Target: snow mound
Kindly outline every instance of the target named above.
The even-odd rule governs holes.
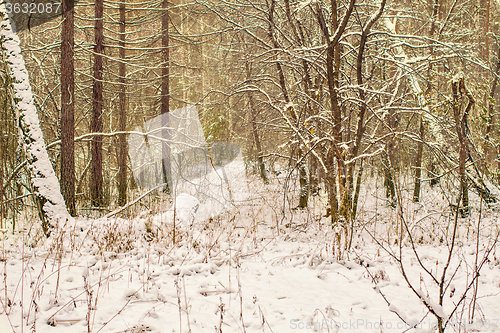
[[[175,209],[176,217],[176,221],[181,225],[187,225],[191,226],[194,222],[195,216],[196,218],[196,213],[200,205],[200,201],[195,197],[191,195],[184,193],[180,193],[175,199],[173,209]]]

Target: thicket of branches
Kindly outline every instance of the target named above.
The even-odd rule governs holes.
[[[162,112],[197,103],[207,141],[232,141],[241,145],[249,171],[255,172],[267,183],[277,168],[284,168],[291,181],[299,184],[298,200],[293,205],[305,209],[312,195],[323,189],[328,195],[328,213],[333,225],[343,227],[345,240],[350,239],[354,230],[361,183],[366,179],[366,165],[376,167],[383,177],[389,205],[397,206],[398,179],[403,176],[414,179],[406,183],[415,203],[420,200],[422,182],[436,183],[450,180],[461,199],[458,208],[463,217],[469,213],[468,190],[472,189],[488,202],[495,200],[490,190],[500,175],[497,87],[500,69],[498,39],[499,1],[362,1],[218,0],[176,1],[110,1],[104,0],[102,19],[96,19],[96,2],[78,1],[74,13],[74,95],[71,100],[74,108],[75,214],[105,211],[123,205],[137,193],[124,144],[127,132]],[[20,34],[46,142],[57,174],[61,172],[61,88],[61,19],[55,20]],[[16,216],[22,204],[29,204],[29,181],[22,181],[23,159],[17,144],[15,116],[12,112],[8,78],[4,73],[2,84],[2,122],[0,182],[3,218]],[[102,48],[97,47],[97,23],[102,21]],[[95,168],[96,155],[101,154],[101,168]],[[98,56],[104,65],[95,69]],[[96,103],[100,105],[100,114],[96,112]],[[101,177],[101,185],[92,182]]]

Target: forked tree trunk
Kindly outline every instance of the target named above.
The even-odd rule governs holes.
[[[59,184],[47,152],[37,113],[26,67],[21,52],[19,39],[15,32],[15,27],[11,27],[10,20],[5,14],[4,4],[0,4],[0,11],[2,18],[0,33],[0,49],[2,53],[2,59],[8,66],[14,92],[13,104],[19,117],[18,122],[20,130],[21,141],[25,148],[36,202],[40,208],[39,213],[42,223],[43,230],[46,235],[50,235],[51,229],[57,224],[57,220],[67,220],[70,216],[65,205],[64,199],[61,193]]]
[[[323,35],[327,42],[326,58],[326,62],[328,89],[333,119],[332,133],[333,141],[332,148],[335,155],[331,155],[337,160],[337,170],[339,178],[340,197],[343,199],[347,194],[348,190],[348,186],[346,186],[346,172],[341,153],[337,150],[337,145],[342,142],[341,123],[342,115],[337,92],[340,69],[340,46],[338,43],[354,8],[355,0],[351,0],[346,13],[341,23],[339,24],[337,12],[337,0],[331,0],[332,13],[331,18],[331,24],[332,28],[338,35],[332,35],[329,31],[320,3],[316,3],[316,17]],[[336,175],[328,175],[328,181],[330,189],[329,194],[337,196],[337,191],[332,191],[331,182],[336,183],[335,179]],[[337,216],[332,216],[332,223],[335,224],[338,219],[339,206],[331,208],[331,213],[337,214]],[[329,198],[330,205],[338,204],[337,198]],[[329,169],[333,171],[335,169],[330,166]],[[333,160],[326,163],[333,163]],[[344,210],[341,206],[340,211]]]
[[[127,116],[126,113],[126,82],[125,75],[126,77],[125,56],[125,26],[126,28],[125,5],[124,0],[120,4],[120,39],[119,46],[120,44],[119,55],[120,60],[119,69],[119,81],[120,85],[119,102],[119,131],[124,132],[126,131]],[[118,177],[118,206],[124,206],[127,201],[127,157],[128,155],[126,139],[126,134],[123,133],[119,135]]]
[[[74,136],[74,61],[73,57],[74,49],[74,0],[62,0],[63,15],[61,53],[61,152],[61,190],[69,212],[73,217],[76,213],[75,184]]]
[[[290,104],[291,100],[290,100],[286,84],[284,72],[280,62],[276,60],[276,67],[278,75],[279,83],[285,103],[285,111],[289,112],[291,117],[296,125],[298,121],[298,118],[293,107]],[[301,162],[298,166],[299,173],[300,191],[299,207],[303,208],[307,207],[309,191],[307,172],[305,166],[305,162]],[[273,46],[277,50],[281,48],[275,36],[275,26],[274,17],[276,2],[276,0],[271,0],[268,16],[268,36],[271,41]],[[300,160],[303,154],[302,150],[298,147],[297,152],[297,160]]]
[[[377,11],[367,23],[361,34],[360,42],[356,62],[356,81],[358,86],[360,87],[358,91],[359,99],[361,101],[354,141],[354,143],[347,156],[348,160],[351,160],[358,156],[360,150],[362,139],[366,130],[365,121],[365,115],[368,109],[366,102],[366,97],[364,88],[362,88],[363,84],[363,71],[364,53],[368,36],[372,27],[382,14],[386,4],[386,0],[382,0]],[[342,192],[341,205],[339,212],[344,219],[346,236],[348,236],[348,231],[353,230],[352,209],[353,200],[352,196],[354,181],[354,171],[356,163],[352,162],[347,165],[346,182],[343,194]],[[346,248],[349,249],[350,243],[346,243]]]
[[[103,38],[103,0],[95,0],[95,30],[94,63],[93,72],[94,70],[93,89],[93,109],[91,125],[91,133],[101,133],[103,129],[102,116],[103,92],[103,59],[102,54],[104,53]],[[92,162],[90,186],[92,206],[99,207],[103,206],[103,185],[102,162],[102,135],[97,135],[93,137],[91,150]]]

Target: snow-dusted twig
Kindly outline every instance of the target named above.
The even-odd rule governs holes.
[[[153,188],[146,192],[136,199],[128,203],[122,207],[117,208],[117,209],[105,215],[105,218],[109,218],[119,213],[133,205],[138,202],[147,195],[157,189],[165,186],[166,184],[167,183],[163,183]]]

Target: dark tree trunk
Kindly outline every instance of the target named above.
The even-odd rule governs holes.
[[[486,162],[488,162],[494,158],[494,152],[492,152],[490,138],[491,135],[494,131],[494,123],[493,125],[494,120],[493,115],[494,117],[494,108],[496,103],[495,96],[498,83],[498,75],[500,75],[500,48],[498,48],[497,59],[497,65],[495,70],[495,74],[491,83],[489,97],[487,105],[488,105],[488,121],[486,129],[485,138],[484,150],[484,154]]]
[[[348,154],[348,160],[351,160],[358,155],[361,145],[362,139],[366,130],[365,121],[365,115],[368,108],[366,102],[365,90],[362,88],[363,84],[363,71],[364,53],[368,36],[372,27],[381,16],[386,4],[386,0],[382,0],[378,11],[368,22],[362,32],[356,62],[356,80],[359,87],[359,99],[361,102],[356,131],[356,135],[354,139],[354,144]],[[346,237],[348,232],[353,230],[352,209],[352,191],[354,180],[354,176],[355,162],[348,164],[346,175],[346,184],[341,199],[341,205],[338,213],[344,218]],[[350,242],[346,244],[346,249],[350,249]]]
[[[465,86],[464,78],[460,78],[458,81],[454,81],[452,85],[453,97],[453,110],[456,130],[459,142],[459,167],[460,187],[461,207],[457,207],[463,217],[469,215],[468,187],[465,167],[467,156],[468,147],[467,146],[467,139],[466,135],[467,121],[468,114],[474,102],[474,100],[472,96]],[[465,94],[468,99],[467,105],[462,115],[460,114],[461,104],[460,100],[464,94]]]
[[[333,148],[330,148],[326,156],[326,169],[327,167],[326,176],[326,181],[328,194],[329,212],[331,219],[332,226],[336,225],[338,221],[338,204],[337,193],[336,174],[335,169]]]
[[[358,203],[360,190],[363,172],[364,169],[363,164],[363,158],[360,163],[361,163],[358,171],[356,185],[356,189],[354,195],[353,205],[352,214],[352,220],[355,220],[357,212]],[[352,237],[352,232],[351,234],[351,239]]]
[[[415,165],[414,186],[413,198],[413,202],[419,202],[420,198],[421,182],[422,169],[423,151],[423,146],[425,130],[422,114],[420,116],[419,130],[420,136],[420,140],[417,144],[417,153]],[[433,17],[430,30],[429,36],[433,38],[436,31],[436,23],[438,19],[440,5],[438,0],[434,0],[433,9]],[[425,94],[429,99],[431,94],[433,85],[432,84],[432,69],[433,63],[429,62],[427,74],[428,78],[427,90]],[[432,46],[429,53],[434,54],[434,49]]]
[[[384,184],[386,192],[386,197],[389,201],[389,206],[395,207],[396,203],[395,196],[395,186],[393,174],[394,169],[393,168],[392,161],[390,157],[390,151],[391,147],[390,146],[387,148],[388,152],[384,152],[382,155],[384,167]]]
[[[4,174],[3,169],[4,169],[4,165],[3,161],[5,161],[5,158],[3,152],[4,143],[3,136],[4,138],[3,134],[1,139],[0,137],[0,161],[2,161],[2,163],[0,166],[0,228],[5,228],[4,225],[4,219],[6,216],[6,210],[4,210],[4,203],[5,193],[3,183]],[[15,212],[13,212],[13,215],[15,215]]]
[[[169,187],[168,182],[171,181],[170,147],[168,142],[169,134],[167,129],[169,125],[168,117],[170,97],[169,92],[169,62],[170,58],[169,45],[169,23],[168,0],[163,0],[162,7],[164,11],[162,17],[162,62],[163,60],[162,67],[161,102],[162,126],[162,138],[165,140],[162,144],[162,153],[163,157],[162,161],[163,165],[163,170],[164,182],[167,183],[166,188],[167,192],[171,192],[172,189]]]
[[[126,131],[127,116],[126,113],[126,82],[125,77],[126,73],[125,60],[125,25],[126,21],[125,14],[125,4],[123,1],[120,5],[120,39],[119,46],[120,44],[119,56],[120,60],[119,71],[120,93],[119,94],[119,131],[123,132]],[[119,134],[119,143],[118,170],[118,205],[123,206],[127,203],[127,155],[128,155],[126,139],[126,134]]]
[[[331,20],[333,30],[338,32],[337,35],[331,35],[320,5],[316,3],[316,16],[318,23],[327,42],[326,61],[328,88],[332,111],[333,125],[333,135],[334,141],[331,146],[334,151],[335,158],[337,161],[337,171],[339,175],[340,198],[344,198],[347,194],[346,177],[346,170],[343,159],[336,146],[342,142],[341,123],[342,115],[337,92],[335,88],[338,87],[338,83],[340,72],[340,46],[338,43],[354,8],[355,0],[350,0],[348,8],[341,23],[339,25],[337,10],[337,0],[331,0],[332,15]],[[332,188],[332,184],[335,184],[335,175],[328,175],[328,182],[331,189],[328,194],[337,196],[337,191]],[[335,207],[330,207],[332,216],[332,223],[336,223],[338,219],[339,206]],[[336,197],[334,198],[329,198],[330,205],[338,205],[338,201]],[[331,160],[326,163],[333,163],[333,155]],[[329,170],[334,170],[333,166],[329,166]]]
[[[63,10],[62,36],[61,51],[61,191],[65,201],[67,209],[72,216],[76,215],[75,194],[75,172],[74,149],[74,61],[73,57],[74,47],[74,0],[62,0]]]
[[[102,116],[103,92],[103,59],[102,54],[104,53],[103,38],[103,0],[96,0],[95,5],[95,33],[94,60],[93,101],[93,111],[91,125],[91,132],[96,133],[101,133],[103,129]],[[91,153],[92,159],[92,168],[90,184],[91,190],[91,196],[92,206],[100,207],[104,204],[103,195],[102,155],[102,135],[93,136]]]
[[[419,202],[420,197],[421,179],[422,164],[423,150],[424,130],[424,124],[422,117],[424,117],[420,116],[419,133],[420,131],[420,140],[417,146],[417,151],[415,167],[415,180],[413,198],[413,202]]]
[[[268,185],[268,180],[262,155],[263,155],[260,137],[258,131],[256,123],[256,119],[258,114],[255,109],[253,97],[252,92],[248,92],[248,99],[249,103],[253,137],[257,153],[257,161],[260,175],[264,183]],[[251,71],[250,64],[246,62],[246,76],[248,81],[252,80],[251,79]]]
[[[303,161],[302,164],[298,166],[299,172],[300,192],[299,207],[303,208],[307,207],[309,191],[307,172]],[[275,37],[275,26],[274,17],[276,2],[276,0],[271,0],[268,19],[269,20],[268,35],[273,45],[276,50],[280,48],[278,41]],[[286,105],[291,105],[286,83],[284,72],[280,62],[276,60],[276,65],[279,81],[279,83],[283,96]],[[286,108],[295,124],[298,122],[298,118],[293,107],[289,106]],[[299,147],[297,150],[297,160],[301,159],[303,152]]]
[[[265,165],[263,161],[262,150],[259,134],[256,126],[255,117],[252,122],[252,130],[256,147],[257,153],[257,158],[259,170],[259,173],[264,183],[267,184],[269,183],[266,172]],[[253,103],[250,104],[253,105]]]

